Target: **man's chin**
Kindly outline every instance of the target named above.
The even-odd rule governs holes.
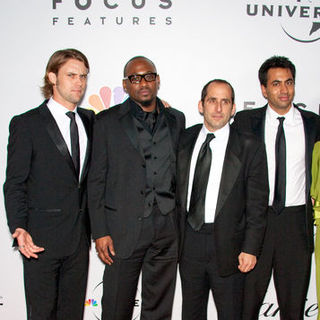
[[[144,107],[150,107],[152,104],[153,100],[146,100],[144,101],[140,101],[140,104]]]

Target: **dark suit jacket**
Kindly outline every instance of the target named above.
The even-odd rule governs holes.
[[[294,106],[301,114],[304,126],[305,136],[305,142],[306,148],[305,152],[306,174],[306,188],[305,192],[306,200],[306,226],[305,235],[308,247],[312,253],[314,245],[313,232],[313,212],[310,197],[311,173],[311,164],[313,147],[315,142],[320,139],[320,117],[312,112],[302,110],[296,106]],[[245,110],[237,113],[233,125],[234,127],[243,132],[249,132],[258,137],[258,139],[264,142],[265,117],[267,108],[267,104],[265,107],[249,110]]]
[[[10,134],[8,146],[7,174],[4,188],[5,202],[9,227],[12,234],[18,226],[28,231],[31,235],[35,244],[45,248],[45,254],[56,256],[69,255],[75,250],[79,242],[81,233],[84,227],[88,229],[86,181],[91,143],[92,128],[94,116],[92,111],[78,108],[78,112],[83,122],[88,138],[87,152],[80,182],[77,178],[72,160],[66,144],[54,119],[47,106],[45,101],[42,105],[23,114],[13,118],[10,124]]]
[[[215,215],[213,236],[216,248],[218,269],[221,276],[226,276],[238,272],[238,255],[243,252],[258,256],[260,251],[264,235],[268,197],[267,169],[264,145],[251,135],[245,134],[240,134],[230,127],[230,134],[225,156],[222,173]],[[178,154],[177,190],[178,198],[178,211],[180,215],[181,245],[182,250],[189,250],[183,247],[184,230],[188,213],[186,209],[190,166],[193,149],[202,126],[198,124],[185,130],[182,134],[180,140]],[[210,197],[210,193],[205,196]]]
[[[124,103],[120,104],[98,114],[94,129],[92,160],[88,179],[89,209],[93,238],[96,239],[108,235],[112,237],[116,253],[121,258],[129,257],[136,245],[141,229],[141,225],[145,204],[146,168],[144,157],[141,155],[137,129],[130,111],[130,103],[127,99]],[[165,108],[163,112],[171,137],[173,158],[175,158],[179,135],[185,124],[185,119],[182,113],[172,108]]]

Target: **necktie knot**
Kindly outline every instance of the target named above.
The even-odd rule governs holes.
[[[72,120],[75,120],[75,112],[69,111],[65,114]]]
[[[283,123],[285,119],[285,117],[277,117],[277,118],[279,121],[279,125],[283,126]]]
[[[209,144],[215,137],[216,136],[212,133],[208,133],[207,135],[204,143],[207,144]]]
[[[157,115],[156,110],[154,110],[150,112],[144,112],[144,121],[150,130],[152,132],[154,128],[156,121],[156,117]]]

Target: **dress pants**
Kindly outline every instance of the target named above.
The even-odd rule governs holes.
[[[311,263],[311,254],[307,246],[307,242],[305,230],[305,206],[296,206],[294,207],[286,207],[279,215],[275,214],[271,207],[268,211],[268,219],[267,228],[261,255],[255,268],[247,275],[245,283],[243,320],[255,320],[259,318],[259,311],[266,293],[273,270],[274,283],[280,310],[280,320],[303,320],[305,301],[309,283]]]
[[[134,307],[138,281],[141,270],[142,272],[142,296],[141,314],[140,319],[147,320],[169,320],[171,317],[174,294],[176,279],[178,247],[176,219],[173,211],[167,215],[163,215],[155,204],[151,215],[142,220],[142,230],[136,247],[133,253],[129,258],[123,259],[116,256],[113,258],[114,262],[111,266],[106,265],[103,280],[102,315],[102,320],[131,320]]]
[[[81,320],[83,316],[88,273],[89,247],[87,236],[84,233],[81,237],[78,247],[70,256],[54,257],[48,252],[40,253],[38,259],[28,259],[23,256],[24,268],[24,277],[28,320]]]
[[[215,248],[213,232],[213,224],[205,224],[199,232],[194,231],[187,222],[181,259],[179,266],[182,288],[182,320],[207,320],[207,311],[209,292],[212,291],[213,296],[216,307],[219,320],[241,320],[242,304],[244,280],[244,274],[238,272],[229,276],[223,277],[220,276],[217,269]]]

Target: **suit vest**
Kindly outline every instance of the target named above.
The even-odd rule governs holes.
[[[148,217],[152,212],[154,203],[156,202],[162,214],[166,214],[175,208],[175,174],[176,170],[173,152],[172,149],[172,143],[169,130],[165,120],[164,114],[160,113],[157,118],[155,127],[152,133],[138,120],[134,116],[135,125],[137,127],[141,154],[145,161],[146,182],[145,195],[145,200],[144,217]]]

